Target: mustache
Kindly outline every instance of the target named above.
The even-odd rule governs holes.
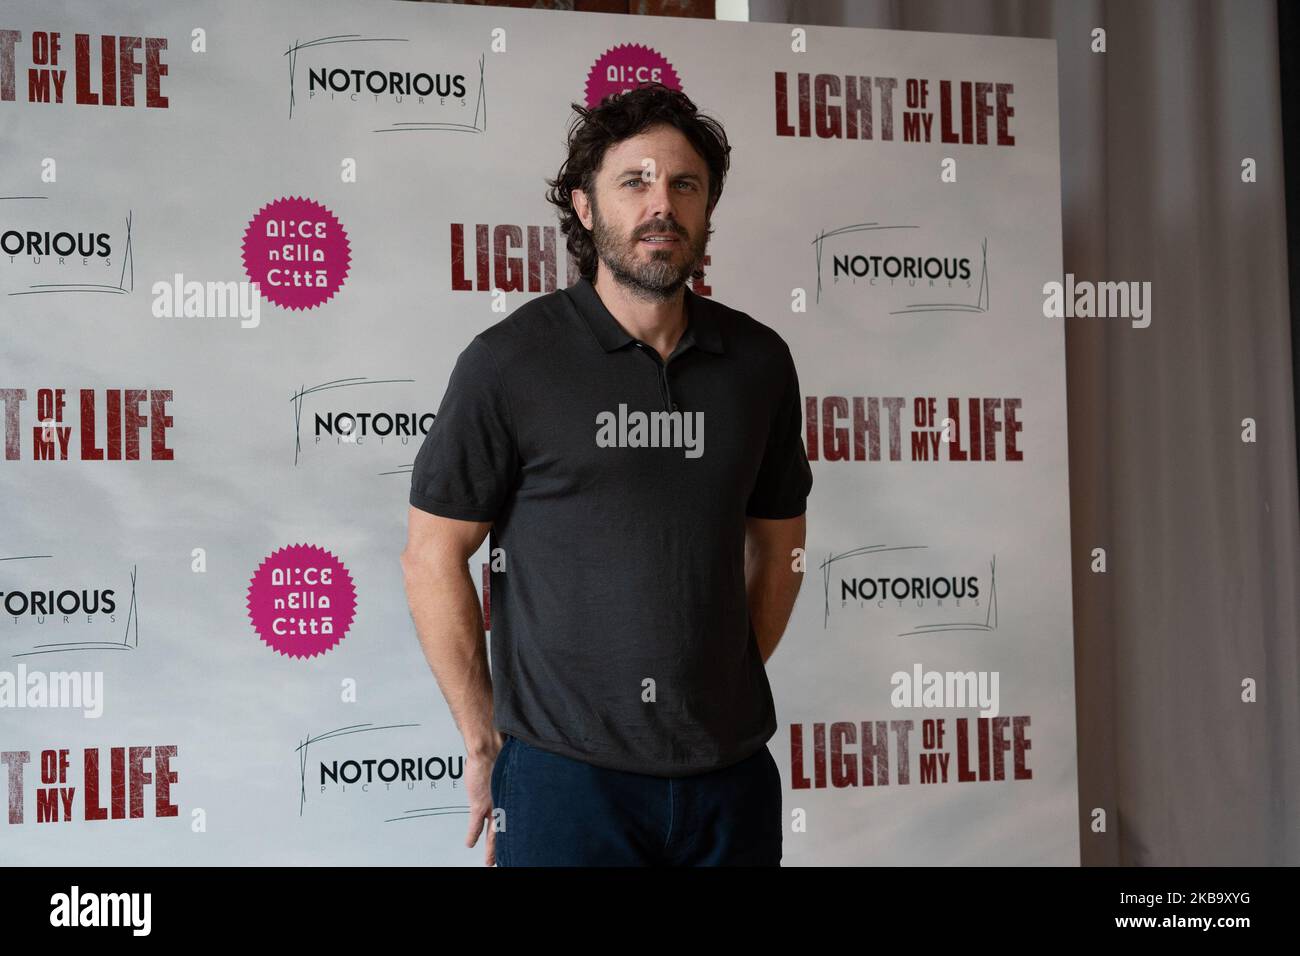
[[[684,231],[678,227],[672,226],[665,226],[663,227],[648,227],[637,234],[636,238],[640,239],[650,235],[669,234],[676,236],[683,237],[686,235]]]

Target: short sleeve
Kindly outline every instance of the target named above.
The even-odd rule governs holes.
[[[498,368],[488,346],[477,336],[459,355],[433,421],[415,458],[408,501],[413,507],[448,518],[475,521],[494,521],[513,489],[518,470],[518,456],[509,403]]]
[[[754,487],[747,502],[746,516],[768,519],[784,519],[797,517],[805,513],[807,498],[814,483],[802,437],[803,423],[802,399],[796,369],[787,348],[785,355],[787,368],[785,384],[779,404],[773,418],[764,454]]]

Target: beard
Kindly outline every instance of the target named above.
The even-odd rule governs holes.
[[[604,222],[593,199],[592,204],[593,221],[592,238],[599,259],[619,283],[641,298],[652,300],[666,301],[674,297],[692,275],[698,263],[702,261],[707,247],[707,222],[697,237],[689,238],[678,223],[657,221],[641,228],[635,237],[622,237]],[[641,236],[658,232],[675,234],[679,242],[662,249],[642,245]]]

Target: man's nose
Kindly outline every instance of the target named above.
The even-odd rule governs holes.
[[[672,220],[676,226],[674,208],[675,198],[672,194],[669,181],[663,177],[648,184],[646,193],[647,201],[646,218],[661,221]]]

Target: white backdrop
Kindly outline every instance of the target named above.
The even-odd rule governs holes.
[[[13,694],[0,710],[0,779],[9,797],[0,858],[11,863],[481,863],[483,847],[464,849],[463,744],[418,649],[399,571],[410,469],[420,438],[317,439],[317,414],[435,412],[455,357],[474,335],[540,291],[567,284],[569,265],[542,182],[559,168],[571,104],[599,91],[609,62],[656,72],[724,124],[734,148],[702,291],[774,327],[792,346],[811,419],[808,578],[770,671],[780,727],[770,744],[785,777],[785,864],[1076,864],[1079,857],[1062,320],[1042,317],[1042,286],[1062,274],[1056,59],[1052,41],[813,27],[796,37],[787,26],[378,2],[40,4],[19,0],[1,18],[0,105],[0,392],[7,438],[0,479],[0,645]],[[283,308],[264,287],[257,318],[168,315],[154,284],[247,282],[243,237],[259,210],[287,196],[322,204],[346,233],[349,260],[326,261],[335,292],[304,308]],[[330,551],[355,584],[356,614],[335,646],[307,659],[278,654],[248,616],[249,579],[273,553],[299,543]],[[893,707],[891,674],[922,670],[997,672],[1002,736],[1028,738],[1020,779],[1008,748],[1002,779],[958,780],[958,721],[972,725],[979,708]],[[890,140],[877,84],[871,138],[778,135],[784,121],[799,130],[799,75],[894,79]],[[818,785],[814,739],[835,724],[866,725],[912,721],[906,761],[891,734],[888,780]],[[986,143],[939,142],[941,82],[1007,84],[1009,143],[998,143],[995,111]],[[373,94],[312,93],[312,69],[463,76],[464,99]],[[553,252],[551,285],[492,295],[511,273],[474,249],[503,226]],[[916,285],[835,274],[853,256],[969,260],[972,281]],[[32,704],[33,672],[102,672],[102,714]],[[845,582],[976,580],[978,599],[845,600]],[[85,448],[108,448],[115,390],[144,389],[139,460],[85,460]],[[881,407],[881,455],[836,460],[837,409]],[[63,389],[67,460],[36,460],[44,389]],[[969,402],[978,398],[998,423],[991,461],[951,460],[971,447]],[[107,236],[108,255],[41,256],[43,232]],[[932,141],[903,141],[909,79],[926,84]],[[947,780],[922,783],[923,721],[943,721]],[[957,399],[956,444],[936,444],[939,460],[916,460],[912,438],[933,435]],[[408,758],[421,780],[343,785],[321,776],[398,768]],[[68,591],[79,613],[39,615],[33,593]],[[140,73],[123,72],[123,37],[134,36]],[[87,793],[86,750],[98,754],[98,799]],[[115,613],[80,613],[111,589]],[[156,69],[143,38],[166,38]],[[901,399],[898,429],[889,429],[887,400]],[[32,101],[48,69],[52,102]],[[123,810],[114,815],[109,794],[122,778]],[[174,773],[166,801],[151,778]],[[106,92],[103,36],[113,52]],[[934,422],[913,420],[933,399]]]

